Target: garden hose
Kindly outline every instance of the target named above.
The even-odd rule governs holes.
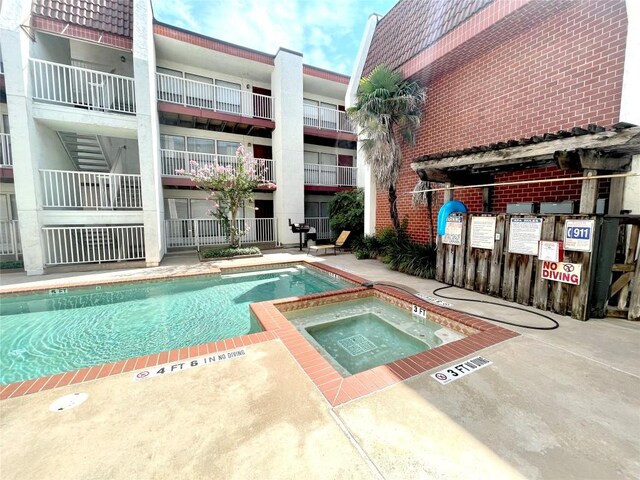
[[[452,285],[436,288],[432,293],[436,296],[445,299],[451,300],[489,304],[521,311],[547,319],[554,324],[551,326],[529,326],[488,317],[473,313],[448,307],[445,308],[453,311],[466,314],[478,318],[512,326],[528,329],[537,330],[553,330],[559,328],[559,323],[554,319],[547,315],[538,312],[534,312],[521,307],[484,300],[479,300],[445,296],[438,293],[439,291],[452,288]],[[399,289],[420,299],[416,292],[396,284],[389,284],[382,282],[365,282],[361,285],[370,288],[376,285],[381,285]]]

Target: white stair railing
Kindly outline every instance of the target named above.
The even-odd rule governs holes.
[[[141,190],[141,175],[52,170],[40,169],[43,187],[43,206],[50,208],[87,208],[99,210],[130,209],[142,209]]]
[[[308,126],[314,128],[328,130],[351,133],[355,133],[355,130],[348,117],[346,112],[334,109],[305,104],[304,107],[303,122],[304,126]]]
[[[13,166],[12,154],[11,151],[11,142],[10,135],[6,133],[0,133],[0,167],[9,167]]]
[[[180,170],[190,171],[192,169],[191,162],[195,161],[202,167],[207,167],[214,170],[217,166],[222,166],[235,168],[237,164],[237,157],[231,156],[203,153],[161,149],[161,170],[163,176],[181,176],[175,171]],[[256,158],[258,170],[256,175],[270,182],[275,183],[275,176],[274,161],[270,159],[264,159]]]
[[[130,226],[103,226],[81,227],[43,227],[45,250],[45,265],[58,265],[88,263],[97,263],[118,261],[141,260],[145,258],[144,245],[144,227],[137,225]]]
[[[2,220],[0,223],[0,255],[14,255],[17,260],[18,258],[18,254],[21,253],[21,245],[19,236],[18,221],[16,220]]]
[[[165,227],[166,243],[168,248],[186,247],[221,246],[229,244],[226,230],[222,221],[214,218],[205,218],[203,219],[165,219]],[[238,230],[246,230],[246,234],[239,239],[244,244],[255,243],[276,243],[276,220],[272,218],[248,218],[246,219],[237,219],[236,223]]]
[[[224,87],[165,74],[156,73],[158,101],[199,108],[249,117],[273,120],[273,104],[272,97],[243,90]]]
[[[332,165],[310,164],[304,164],[305,185],[340,186],[355,187],[357,184],[357,167],[351,167]]]
[[[317,240],[325,240],[331,238],[331,230],[329,224],[329,217],[305,217],[304,221],[307,224],[316,229]]]
[[[112,112],[134,114],[136,110],[135,105],[135,91],[133,78],[67,65],[35,59],[31,59],[32,81],[32,95],[35,100],[85,107],[91,109]]]

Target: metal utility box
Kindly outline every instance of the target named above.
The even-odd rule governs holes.
[[[506,213],[514,214],[521,213],[536,213],[536,203],[532,202],[526,203],[511,203],[507,204],[506,209]]]
[[[539,213],[544,214],[571,214],[575,213],[575,208],[574,201],[565,201],[561,202],[540,202],[540,209]]]

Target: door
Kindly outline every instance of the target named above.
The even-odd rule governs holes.
[[[255,208],[256,228],[257,232],[256,238],[258,242],[262,242],[273,241],[274,236],[273,233],[273,225],[272,221],[260,220],[261,219],[273,219],[274,217],[273,200],[254,200]]]

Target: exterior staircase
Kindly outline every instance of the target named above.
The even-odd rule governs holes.
[[[98,135],[89,135],[66,132],[58,132],[58,135],[68,155],[78,170],[91,172],[108,173],[111,171],[111,164],[106,154]]]

